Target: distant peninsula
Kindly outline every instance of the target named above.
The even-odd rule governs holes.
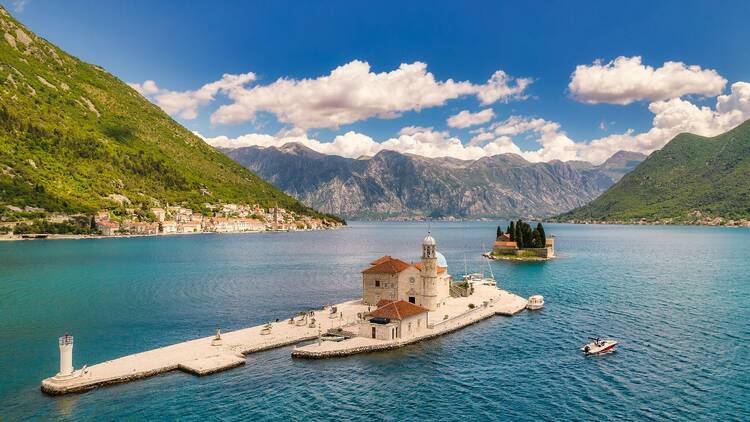
[[[729,131],[714,137],[704,137],[686,133],[678,135],[660,150],[654,152],[631,172],[591,203],[555,217],[552,221],[579,223],[661,224],[717,225],[750,227],[750,120]]]

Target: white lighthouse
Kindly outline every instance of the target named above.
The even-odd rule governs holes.
[[[74,338],[67,333],[59,338],[60,362],[60,370],[56,377],[59,378],[65,378],[73,376],[74,372],[72,356],[73,356],[73,348]]]

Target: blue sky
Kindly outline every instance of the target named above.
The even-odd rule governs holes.
[[[375,151],[383,145],[406,152],[472,158],[497,152],[521,152],[532,161],[580,159],[600,161],[618,148],[650,152],[684,129],[710,136],[750,117],[743,81],[750,81],[750,30],[746,24],[750,3],[664,1],[632,2],[383,2],[196,2],[4,0],[3,5],[32,30],[84,61],[99,64],[129,84],[154,80],[157,88],[144,94],[159,105],[170,101],[175,119],[218,145],[260,144],[269,145],[298,139],[323,152],[357,155]],[[356,61],[366,62],[373,77],[346,78],[346,88],[321,83],[296,87],[294,81],[321,78],[346,65]],[[180,102],[196,101],[195,93],[206,84],[220,80],[224,74],[239,75],[253,72],[248,82],[230,89],[214,91],[188,114]],[[477,94],[497,70],[505,73],[510,90],[522,80],[531,81],[521,90],[484,103]],[[489,108],[494,115],[489,121],[467,127],[450,127],[446,119],[464,110],[472,114]],[[395,78],[401,64],[423,63],[427,68],[398,83],[388,83],[387,71]],[[220,107],[233,104],[241,97],[243,118],[233,115],[231,124],[212,117]],[[431,76],[439,85],[398,96]],[[306,119],[317,112],[347,114],[347,118]],[[443,85],[448,79],[473,85],[453,90]],[[570,89],[577,66],[584,66],[575,89]],[[292,81],[292,88],[273,85],[280,77]],[[267,86],[264,99],[252,88]],[[385,86],[389,93],[367,97]],[[322,89],[342,90],[339,94],[317,92]],[[683,66],[663,68],[670,60]],[[345,92],[361,88],[356,98]],[[456,141],[476,148],[455,147]],[[341,135],[336,147],[328,143]],[[318,105],[314,99],[329,96]]]

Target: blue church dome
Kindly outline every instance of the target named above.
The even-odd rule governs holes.
[[[443,254],[437,251],[436,250],[437,266],[447,268],[447,261]]]

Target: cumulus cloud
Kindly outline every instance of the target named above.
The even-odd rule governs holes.
[[[482,146],[464,145],[459,138],[451,136],[447,131],[436,131],[432,128],[416,127],[406,127],[399,131],[398,136],[379,142],[366,135],[351,131],[335,137],[331,142],[323,142],[300,133],[290,134],[281,133],[276,135],[254,134],[249,134],[233,138],[222,136],[208,138],[196,133],[208,143],[216,147],[235,148],[248,146],[275,147],[280,147],[287,143],[294,142],[299,143],[321,153],[337,155],[352,158],[358,158],[364,156],[373,156],[382,150],[390,150],[428,157],[451,157],[469,160],[504,153],[515,153],[520,154],[521,150],[507,137],[501,137]]]
[[[692,94],[704,96],[716,96],[722,92],[728,81],[711,69],[703,69],[699,66],[670,61],[657,68],[642,64],[641,56],[627,57],[621,56],[607,63],[596,61],[591,65],[578,65],[572,75],[568,88],[573,97],[583,102],[592,104],[603,103],[626,105],[636,101],[644,100],[655,101],[666,100]]]
[[[527,87],[533,82],[531,78],[513,78],[503,71],[497,70],[485,84],[476,87],[476,94],[480,101],[484,105],[488,105],[499,101],[506,102],[511,99],[527,99],[524,93]]]
[[[579,159],[598,163],[603,161],[617,151],[622,150],[641,152],[647,154],[661,148],[678,134],[686,132],[709,137],[728,131],[750,118],[750,83],[738,82],[732,85],[729,94],[718,96],[715,107],[699,106],[680,98],[651,102],[648,109],[653,113],[652,126],[648,131],[637,133],[631,130],[586,142],[577,143],[577,152]]]
[[[486,123],[490,121],[494,118],[495,114],[493,110],[488,108],[480,111],[476,113],[472,113],[468,110],[464,110],[455,115],[451,116],[447,119],[447,126],[455,128],[465,128]]]
[[[226,147],[256,146],[281,146],[289,142],[298,142],[318,152],[354,158],[374,155],[383,150],[390,150],[430,157],[451,157],[468,160],[505,153],[515,153],[532,162],[583,160],[598,164],[604,161],[616,152],[622,150],[649,153],[662,147],[679,133],[688,132],[704,136],[714,136],[730,129],[750,118],[750,83],[738,82],[732,85],[729,94],[717,96],[715,107],[700,106],[681,98],[656,101],[649,104],[649,111],[653,113],[652,126],[648,131],[637,133],[631,130],[591,140],[575,140],[564,131],[559,123],[541,118],[514,115],[498,122],[470,131],[473,135],[470,141],[465,143],[447,131],[438,131],[431,128],[409,126],[402,128],[395,137],[378,141],[364,134],[350,131],[327,142],[308,137],[304,130],[297,129],[281,132],[275,135],[250,134],[231,139],[226,137],[204,138],[211,145]],[[514,140],[519,137],[537,142],[538,148],[530,150],[521,150]]]
[[[160,107],[168,114],[190,120],[198,117],[198,108],[214,101],[216,95],[221,92],[225,94],[230,95],[256,79],[256,75],[250,72],[236,75],[230,74],[224,74],[221,79],[204,85],[195,91],[172,91],[160,88],[153,80],[147,80],[141,84],[137,83],[129,83],[130,86],[142,95],[150,99]]]
[[[651,152],[662,147],[678,134],[686,132],[708,137],[718,135],[735,127],[750,118],[750,84],[742,82],[732,84],[730,94],[718,96],[716,107],[698,106],[686,100],[676,98],[664,101],[659,101],[649,104],[649,110],[654,114],[651,130],[637,134],[630,130],[622,134],[617,134],[594,140],[588,143],[581,144],[579,154],[582,159],[594,162],[601,162],[619,150],[626,150],[647,153]]]
[[[447,101],[474,94],[483,105],[525,98],[524,92],[532,82],[529,78],[514,78],[502,71],[496,71],[485,84],[475,84],[468,81],[438,80],[427,69],[427,64],[420,62],[403,64],[391,71],[375,73],[367,62],[355,60],[334,69],[327,75],[309,79],[281,78],[269,84],[246,87],[249,82],[255,81],[255,74],[225,75],[221,80],[206,85],[195,91],[176,92],[160,89],[153,80],[130,86],[147,96],[169,113],[189,119],[195,117],[199,107],[213,101],[216,94],[222,91],[229,99],[231,103],[220,106],[210,117],[213,124],[235,124],[253,121],[258,112],[273,113],[280,122],[300,128],[333,128],[375,117],[384,119],[395,118],[406,112],[444,105]]]

